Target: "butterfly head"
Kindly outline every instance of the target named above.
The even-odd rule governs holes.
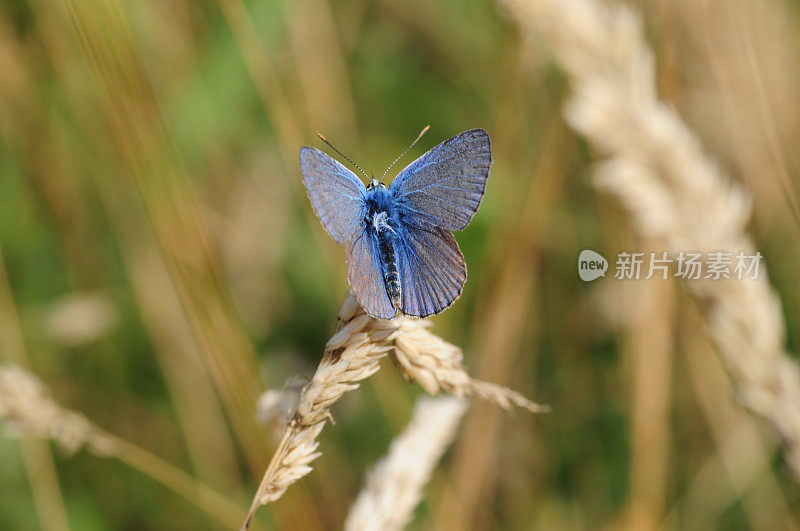
[[[386,188],[386,186],[381,182],[373,177],[367,186],[367,190],[371,190],[380,187]]]

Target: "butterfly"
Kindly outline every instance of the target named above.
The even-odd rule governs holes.
[[[391,319],[399,311],[408,316],[425,317],[443,312],[460,296],[467,276],[466,263],[452,232],[464,229],[477,211],[483,197],[492,159],[489,135],[484,129],[473,129],[462,133],[436,146],[403,169],[387,187],[382,181],[367,177],[365,172],[318,134],[322,140],[361,171],[370,182],[366,185],[355,174],[326,153],[311,147],[302,147],[299,156],[303,179],[313,208],[328,233],[337,243],[344,244],[348,266],[348,278],[352,293],[367,313],[376,318]],[[387,169],[383,176],[425,133],[427,126],[412,144]]]

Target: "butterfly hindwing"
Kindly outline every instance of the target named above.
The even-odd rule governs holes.
[[[395,315],[396,311],[389,299],[384,281],[379,250],[379,245],[374,231],[364,228],[346,244],[346,254],[349,265],[348,270],[348,277],[351,289],[356,298],[365,310],[374,317],[389,319]]]
[[[337,161],[320,150],[304,146],[300,152],[300,164],[305,185],[312,205],[326,230],[337,243],[342,243],[357,234],[363,227],[363,220],[365,205],[365,186],[352,172]]]
[[[467,225],[478,208],[483,196],[491,162],[491,147],[488,133],[482,129],[474,129],[460,134],[438,145],[407,166],[395,179],[390,186],[398,206],[402,210],[407,223],[417,226],[435,226],[450,230],[461,230]]]
[[[425,228],[406,225],[401,230],[402,243],[398,258],[399,271],[401,282],[402,312],[408,315],[422,317],[439,313],[451,305],[460,295],[467,276],[465,260],[452,233],[445,229],[434,227]]]

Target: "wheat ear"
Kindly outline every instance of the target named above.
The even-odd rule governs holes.
[[[509,409],[515,405],[533,412],[548,412],[549,407],[532,402],[519,393],[500,385],[471,378],[462,364],[463,354],[460,349],[428,331],[433,324],[429,321],[398,316],[394,321],[401,332],[394,339],[393,360],[407,379],[417,383],[429,394],[436,395],[443,391],[458,397],[472,396],[492,402],[504,409]]]
[[[454,438],[459,423],[468,406],[466,400],[450,397],[435,398],[421,397],[415,407],[412,419],[403,432],[393,440],[387,454],[368,472],[364,486],[349,511],[344,528],[348,531],[373,531],[378,530],[393,531],[403,529],[410,521],[414,509],[422,499],[422,490],[439,460]]]
[[[564,111],[570,125],[590,141],[596,149],[608,157],[595,174],[595,185],[617,196],[631,214],[636,229],[643,235],[662,238],[672,253],[682,250],[709,252],[720,250],[751,251],[755,246],[745,231],[750,214],[751,196],[729,182],[715,162],[704,154],[699,141],[674,110],[657,98],[653,53],[645,42],[641,20],[631,8],[592,0],[505,0],[506,4],[528,34],[545,35],[559,64],[569,76],[573,93]],[[689,281],[689,287],[702,301],[708,327],[723,361],[735,383],[742,404],[771,423],[784,438],[786,463],[800,480],[800,370],[783,348],[784,331],[779,298],[770,286],[764,270],[756,280]]]
[[[330,416],[329,407],[347,391],[357,388],[360,382],[379,370],[379,361],[391,351],[406,377],[421,384],[426,391],[435,394],[442,390],[461,396],[470,395],[490,400],[505,408],[518,405],[533,411],[544,411],[544,407],[529,401],[514,391],[492,384],[471,379],[461,364],[461,351],[428,332],[426,321],[401,317],[390,320],[375,319],[366,314],[352,295],[348,294],[338,317],[337,331],[327,344],[321,361],[309,384],[302,390],[293,415],[263,477],[241,529],[246,529],[259,507],[280,498],[290,485],[311,471],[310,462],[319,456],[317,438]]]
[[[53,399],[48,388],[33,374],[15,365],[8,364],[0,366],[0,418],[7,433],[23,435],[56,441],[67,453],[74,453],[84,447],[100,457],[113,457],[137,469],[181,495],[218,520],[224,527],[235,527],[241,514],[238,506],[211,488],[169,463],[139,447],[96,426],[81,413],[64,408]]]

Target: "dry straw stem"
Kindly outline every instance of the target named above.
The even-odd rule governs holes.
[[[364,486],[350,509],[345,524],[346,531],[401,530],[411,521],[413,511],[422,498],[422,490],[439,460],[453,440],[459,423],[467,408],[466,400],[449,397],[435,398],[421,397],[415,408],[412,419],[403,432],[394,439],[388,452],[369,472]]]
[[[640,19],[629,7],[611,5],[592,0],[508,0],[504,1],[527,32],[545,36],[559,64],[570,77],[573,93],[564,112],[571,126],[587,138],[607,159],[594,175],[597,187],[616,195],[630,212],[636,229],[644,236],[662,238],[672,253],[680,250],[750,252],[755,246],[745,232],[751,203],[749,195],[729,182],[715,162],[704,154],[699,142],[673,109],[657,99],[653,54],[645,42]],[[765,271],[755,280],[692,281],[688,286],[703,302],[708,327],[744,405],[773,424],[784,440],[786,461],[796,476],[800,478],[800,373],[796,364],[783,349],[784,332],[779,300],[769,284]]]
[[[51,396],[49,389],[31,373],[13,364],[0,365],[0,418],[7,433],[44,439],[51,439],[60,445],[67,453],[72,454],[84,447],[99,457],[114,457],[135,468],[179,494],[216,519],[227,528],[235,528],[240,518],[240,508],[228,499],[171,464],[135,445],[111,434],[94,425],[81,413],[63,408]]]
[[[311,471],[309,463],[319,456],[317,437],[330,417],[329,407],[347,391],[357,388],[360,382],[379,370],[379,360],[392,350],[396,362],[409,380],[417,382],[428,392],[434,394],[444,391],[460,396],[474,396],[494,402],[505,409],[517,405],[532,411],[545,411],[544,407],[529,401],[516,392],[490,383],[477,381],[469,377],[461,363],[462,355],[460,349],[442,340],[428,331],[429,323],[423,320],[400,317],[388,321],[372,318],[364,312],[353,296],[349,293],[339,313],[337,331],[327,344],[321,361],[311,381],[303,390],[277,449],[265,473],[242,527],[247,528],[258,507],[279,499],[290,485]]]

